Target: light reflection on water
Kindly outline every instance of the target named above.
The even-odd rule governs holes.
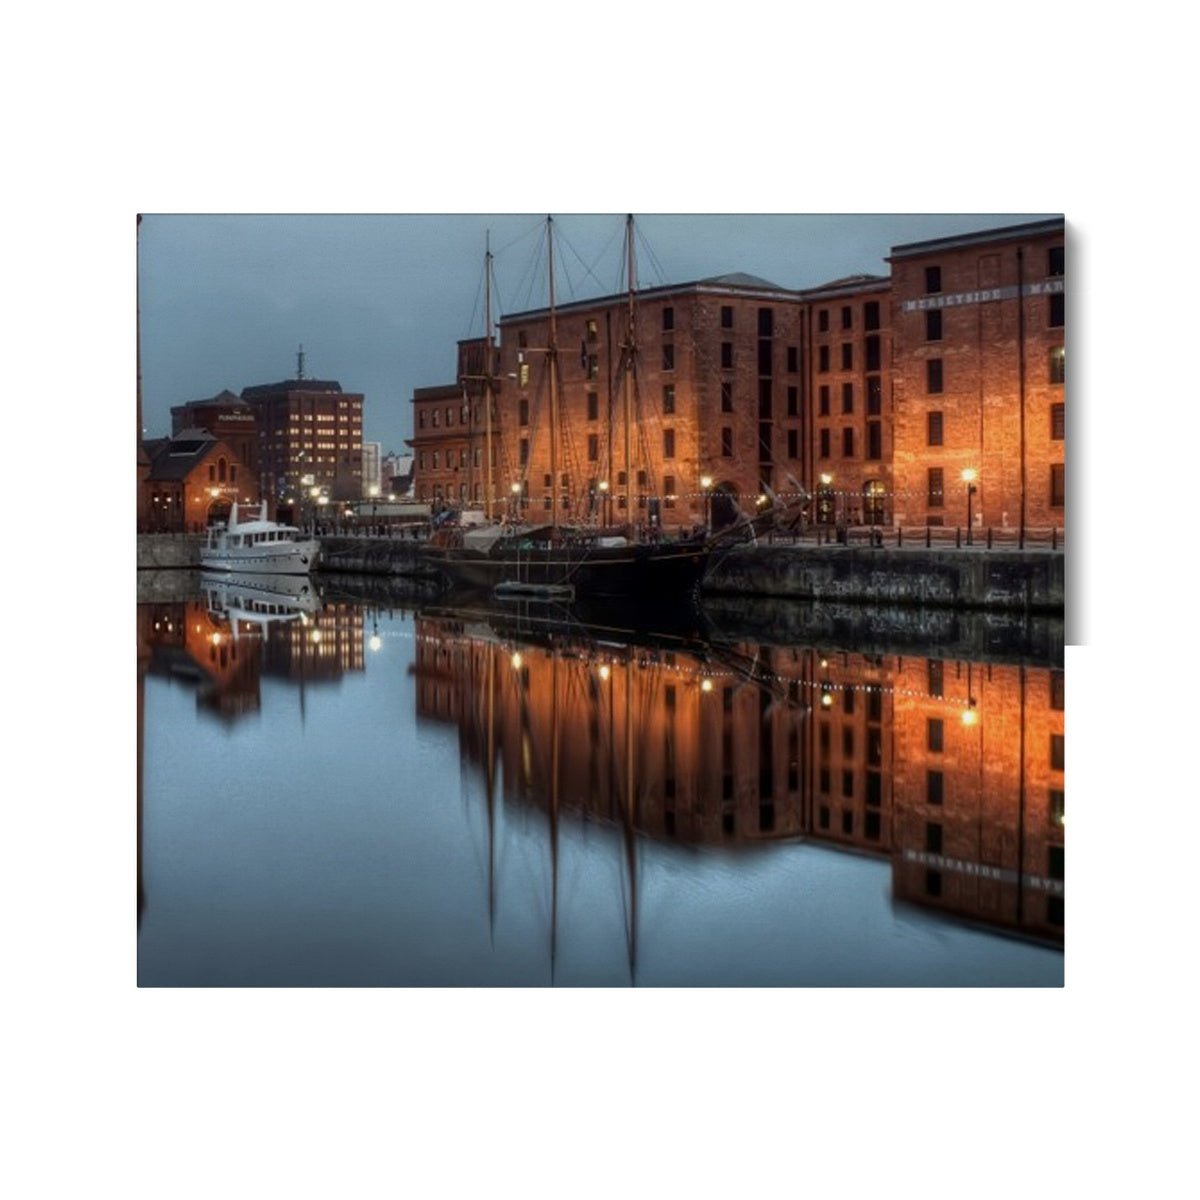
[[[692,629],[654,637],[525,624],[480,611],[396,610],[326,600],[288,618],[241,609],[231,624],[228,595],[205,601],[139,605],[140,814],[139,981],[143,986],[648,986],[1061,985],[1063,975],[1062,673],[1048,666],[857,652],[839,647],[696,638]]]

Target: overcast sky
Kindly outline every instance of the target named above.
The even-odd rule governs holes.
[[[413,388],[454,382],[456,340],[483,334],[482,286],[485,245],[489,236],[494,257],[494,317],[546,304],[545,215],[147,215],[139,235],[139,298],[142,342],[143,424],[147,437],[170,433],[170,406],[295,376],[298,346],[304,345],[308,377],[337,380],[345,390],[364,393],[364,439],[401,453],[410,431]],[[887,274],[886,256],[893,245],[1030,220],[1046,214],[931,214],[915,215],[637,215],[636,265],[640,286],[685,282],[731,272],[747,272],[791,289],[815,286],[853,273]],[[623,290],[624,215],[554,215],[557,300],[562,303]]]

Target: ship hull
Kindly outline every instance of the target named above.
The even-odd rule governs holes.
[[[707,565],[708,553],[703,546],[635,546],[619,547],[551,547],[516,550],[499,547],[488,553],[454,548],[437,555],[434,560],[453,586],[489,590],[501,585],[519,584],[533,587],[572,588],[576,596],[630,598],[664,604],[695,599]]]

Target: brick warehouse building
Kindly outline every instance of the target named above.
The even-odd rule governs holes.
[[[892,248],[890,276],[855,276],[797,292],[742,274],[641,291],[636,297],[637,393],[626,483],[621,362],[628,317],[627,295],[561,305],[555,312],[560,383],[556,490],[550,487],[547,309],[502,318],[494,374],[492,505],[495,516],[520,508],[529,520],[549,515],[555,503],[562,520],[617,522],[654,517],[665,526],[689,526],[710,517],[716,526],[755,508],[759,495],[811,493],[810,519],[829,524],[966,525],[966,468],[974,469],[973,524],[1006,528],[1063,526],[1063,223],[1060,219]],[[459,383],[414,391],[414,497],[425,502],[485,508],[483,338],[459,343]],[[940,293],[924,290],[940,272]]]
[[[203,429],[184,429],[171,437],[144,442],[143,448],[148,457],[149,467],[143,486],[146,498],[146,515],[142,528],[148,532],[200,532],[213,522],[227,520],[233,502],[257,503],[259,499],[258,481],[244,466],[232,447]]]
[[[259,456],[260,426],[257,410],[227,389],[208,399],[196,400],[171,408],[172,434],[177,435],[185,429],[204,429],[228,445],[256,481],[259,477]]]
[[[765,485],[783,493],[796,491],[803,471],[803,306],[796,294],[751,276],[735,275],[640,292],[635,307],[635,383],[626,402],[624,361],[629,305],[628,296],[614,296],[557,307],[555,317],[559,386],[557,426],[557,488],[551,485],[549,390],[550,313],[544,310],[515,314],[501,320],[494,429],[492,502],[502,513],[518,502],[527,518],[550,514],[555,500],[564,519],[614,522],[655,520],[667,527],[702,523],[709,505],[716,520],[753,508]],[[482,441],[485,433],[478,376],[464,386],[418,389],[414,394],[415,487],[417,500],[485,503]],[[460,343],[460,372],[467,355],[483,358],[483,340]],[[459,474],[447,473],[447,451]],[[626,444],[626,403],[632,415]]]
[[[1065,287],[1064,222],[1060,219],[895,247],[891,253],[895,404],[894,455],[897,523],[967,526],[967,483],[962,472],[975,472],[971,514],[975,528],[1063,527],[1065,523]]]
[[[817,497],[814,518],[823,523],[890,524],[892,509],[892,414],[890,314],[890,281],[885,277],[859,275],[804,292],[808,376],[809,450],[802,475],[805,488]]]

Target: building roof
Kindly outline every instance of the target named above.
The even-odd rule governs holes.
[[[205,430],[192,428],[182,431],[170,438],[164,438],[144,443],[151,458],[150,479],[163,481],[182,480],[220,444],[217,438]]]
[[[912,243],[892,247],[888,260],[919,256],[986,243],[1017,240],[1038,236],[1061,235],[1065,229],[1065,217],[1059,216],[1049,219]]]
[[[342,393],[340,382],[309,379],[297,379],[268,384],[248,386],[241,391],[241,399],[246,400],[263,398],[271,396],[298,392]]]
[[[889,276],[858,274],[834,280],[811,288],[802,289],[801,296],[806,299],[815,299],[824,296],[845,295],[869,291],[887,290],[892,284]]]
[[[232,408],[237,407],[245,408],[245,402],[235,393],[228,389],[224,389],[213,397],[189,401],[172,407],[172,414],[186,414],[188,410],[215,406]]]
[[[797,293],[793,290],[749,274],[736,272],[693,281],[640,288],[635,293],[636,302],[655,300],[692,291],[739,292],[780,294],[786,297],[797,297]],[[556,314],[586,311],[625,303],[628,298],[627,292],[556,304]],[[524,320],[541,318],[550,311],[548,306],[536,309],[505,314],[496,321],[501,326]]]
[[[727,287],[767,289],[779,291],[786,291],[790,290],[756,276],[739,272],[735,272],[703,279],[699,282],[704,285]]]

